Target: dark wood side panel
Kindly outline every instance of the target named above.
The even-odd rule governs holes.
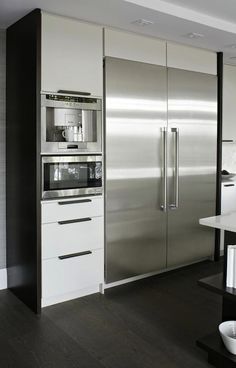
[[[37,9],[32,12],[7,29],[7,84],[6,97],[7,103],[6,146],[6,170],[7,226],[7,262],[8,286],[12,292],[36,313],[40,313],[41,293],[40,215],[40,154],[39,150],[40,98],[40,75],[41,11]]]
[[[217,140],[217,168],[216,191],[216,215],[221,215],[221,181],[222,159],[222,130],[223,108],[223,53],[218,51],[217,56],[217,75],[218,79],[217,86]],[[215,232],[215,252],[214,257],[215,261],[219,261],[220,257],[220,230],[216,229]]]

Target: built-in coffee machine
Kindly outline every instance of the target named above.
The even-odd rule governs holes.
[[[54,153],[63,154],[67,152],[102,152],[102,100],[100,99],[86,96],[72,95],[59,93],[53,94],[46,93],[41,95],[41,154]]]

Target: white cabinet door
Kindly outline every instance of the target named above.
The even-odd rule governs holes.
[[[104,250],[96,250],[88,254],[64,259],[54,258],[42,261],[42,297],[47,298],[59,295],[66,294],[95,285],[98,285],[103,282],[103,266]]]
[[[104,217],[90,217],[78,222],[52,223],[42,225],[42,259],[51,258],[73,253],[97,249],[104,248]]]
[[[217,73],[217,56],[215,52],[213,52],[197,48],[187,46],[169,42],[167,42],[167,66],[169,67],[199,72],[216,75]]]
[[[123,32],[111,29],[105,29],[105,46],[104,50],[105,56],[115,57],[130,60],[142,62],[159,65],[166,66],[166,42],[161,40],[156,39],[151,37],[140,36],[133,33]]]
[[[236,141],[236,66],[225,65],[223,75],[223,140]]]
[[[233,211],[236,211],[236,181],[231,181],[233,182],[223,182],[222,185],[221,204],[221,212],[222,214],[226,214]]]
[[[53,201],[43,202],[41,207],[42,211],[42,224],[56,222],[60,221],[75,220],[83,218],[90,217],[103,216],[104,212],[104,205],[103,198],[97,198],[82,198]]]
[[[103,61],[102,31],[102,27],[92,25],[68,18],[49,14],[42,12],[42,74],[41,87],[42,91],[49,91],[56,92],[61,89],[75,91],[88,92],[95,96],[102,96],[102,65]]]

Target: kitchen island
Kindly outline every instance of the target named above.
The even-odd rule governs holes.
[[[202,225],[225,231],[224,232],[224,264],[222,273],[199,280],[198,284],[203,287],[222,296],[222,321],[232,320],[236,320],[236,289],[226,287],[227,252],[228,245],[236,244],[236,212],[229,212],[231,213],[200,219],[199,222]],[[208,353],[208,362],[216,367],[221,368],[236,367],[236,356],[229,353],[225,348],[218,332],[218,326],[216,326],[216,331],[213,333],[197,341],[197,345]]]

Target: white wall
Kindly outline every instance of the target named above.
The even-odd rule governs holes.
[[[222,168],[230,172],[236,173],[236,66],[225,65],[223,79],[224,77],[223,88],[223,139],[233,140],[233,142],[223,142],[222,147]]]

